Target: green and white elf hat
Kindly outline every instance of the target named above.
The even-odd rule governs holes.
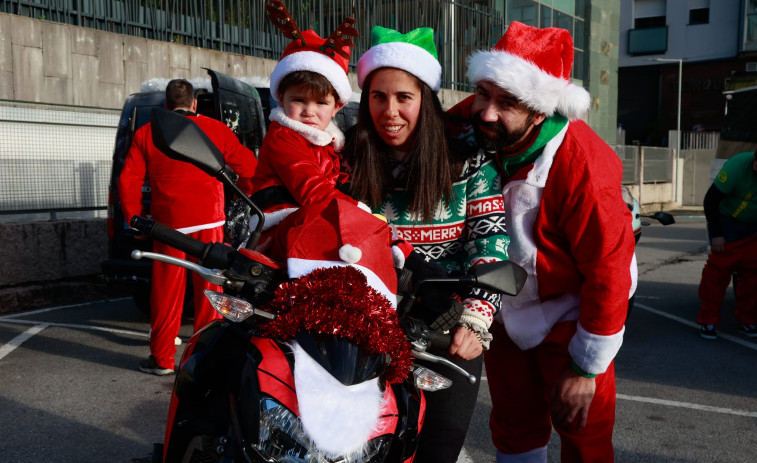
[[[395,30],[378,26],[374,26],[371,32],[371,48],[364,53],[359,60],[357,65],[358,85],[362,89],[366,77],[374,70],[385,67],[399,68],[417,77],[431,88],[436,94],[440,90],[441,69],[433,36],[433,29],[426,27],[419,28],[403,34]]]

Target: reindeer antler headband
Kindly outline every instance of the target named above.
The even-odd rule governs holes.
[[[282,78],[291,72],[300,71],[316,72],[326,77],[336,90],[340,101],[344,103],[348,102],[352,96],[351,86],[347,78],[348,66],[351,54],[350,47],[354,46],[353,41],[346,36],[358,37],[359,33],[354,26],[356,19],[346,17],[328,38],[324,39],[319,36],[312,30],[301,31],[281,0],[268,0],[266,7],[269,18],[273,24],[283,32],[284,36],[293,40],[285,49],[281,59],[271,75],[271,95],[278,100],[278,86]]]

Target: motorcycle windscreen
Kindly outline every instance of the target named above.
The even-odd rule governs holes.
[[[383,373],[391,360],[384,354],[369,354],[354,343],[346,339],[330,335],[312,333],[305,331],[301,331],[294,337],[298,344],[317,362],[336,379],[346,386],[357,384],[377,377]]]

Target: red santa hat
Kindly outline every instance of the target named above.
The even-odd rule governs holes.
[[[283,54],[270,76],[270,89],[271,97],[278,101],[278,88],[281,81],[287,74],[297,71],[309,71],[323,75],[335,89],[339,97],[339,101],[346,104],[352,97],[352,90],[348,77],[348,65],[351,55],[352,40],[343,37],[348,36],[359,36],[358,32],[353,26],[355,19],[351,18],[345,18],[336,30],[326,39],[322,38],[313,30],[300,31],[291,15],[280,0],[268,0],[272,3],[266,5],[270,19],[274,25],[281,29],[285,36],[294,39],[285,49]]]
[[[360,271],[366,278],[369,285],[388,300],[392,306],[396,307],[397,282],[391,247],[391,232],[386,222],[366,212],[350,202],[342,199],[334,199],[326,205],[303,206],[280,224],[278,229],[284,234],[277,237],[275,246],[285,250],[289,278],[299,278],[319,268],[351,266]]]
[[[306,205],[289,215],[277,228],[271,251],[278,259],[282,255],[286,256],[288,276],[293,279],[280,285],[271,301],[266,304],[266,309],[278,317],[260,327],[264,334],[283,340],[293,339],[301,328],[316,333],[326,333],[350,340],[372,354],[388,354],[392,361],[383,375],[392,383],[402,381],[407,375],[412,364],[410,348],[396,312],[396,299],[397,283],[390,246],[391,232],[385,221],[365,212],[349,201],[336,198],[328,203]]]
[[[590,96],[586,90],[570,82],[570,74],[573,62],[573,42],[569,32],[565,29],[555,28],[539,29],[513,20],[502,38],[497,43],[492,50],[475,52],[468,60],[468,78],[472,83],[477,84],[482,81],[489,81],[510,93],[532,109],[549,117],[556,111],[571,120],[581,118],[590,108]]]

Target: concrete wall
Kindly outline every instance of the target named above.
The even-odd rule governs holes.
[[[682,150],[681,153],[683,162],[681,174],[682,174],[682,182],[681,203],[683,206],[702,207],[705,194],[712,183],[713,178],[713,174],[711,173],[713,162],[715,158],[715,149],[701,149],[697,150]]]
[[[155,77],[170,78],[181,77],[189,79],[208,77],[204,68],[209,68],[234,77],[268,77],[277,61],[122,35],[15,15],[0,13],[0,99],[119,109],[128,95],[139,91],[142,82]],[[464,92],[443,90],[440,96],[443,106],[448,107],[470,94]],[[353,90],[359,91],[356,74],[350,73]]]
[[[107,258],[107,236],[105,219],[94,219],[90,220],[67,220],[44,222],[16,223],[0,223],[0,263],[0,288],[15,285],[85,276],[99,273],[100,263]]]

